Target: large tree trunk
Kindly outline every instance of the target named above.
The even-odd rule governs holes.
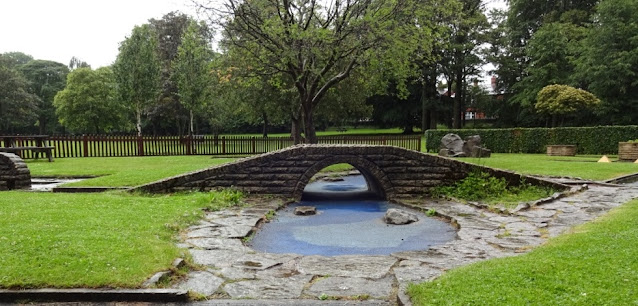
[[[142,136],[142,132],[141,115],[141,110],[138,108],[136,111],[136,126],[137,134],[138,136]]]
[[[430,112],[429,129],[437,130],[437,114],[436,109],[433,108]]]
[[[38,122],[39,134],[41,135],[45,135],[46,133],[46,129],[47,121],[45,116],[43,115],[44,116],[40,116]]]
[[[463,108],[463,73],[460,69],[456,73],[456,90],[454,102],[454,111],[453,124],[453,128],[458,129],[462,128],[462,123],[464,116],[465,111]]]
[[[316,132],[313,119],[313,110],[311,105],[306,105],[303,109],[303,116],[304,130],[306,139],[306,143],[314,144],[318,143],[318,138],[317,140]]]
[[[429,113],[427,89],[427,81],[424,80],[422,83],[421,90],[421,105],[422,109],[421,116],[421,127],[422,133],[426,131],[429,125]]]
[[[189,112],[189,134],[187,135],[192,136],[193,134],[194,129],[193,116],[193,112],[191,109]]]
[[[301,129],[300,118],[299,114],[294,114],[292,115],[291,116],[291,136],[293,139],[294,144],[298,144],[302,143],[301,133]]]
[[[266,112],[262,112],[263,123],[262,132],[262,136],[264,137],[268,137],[268,127],[269,123],[267,114]]]

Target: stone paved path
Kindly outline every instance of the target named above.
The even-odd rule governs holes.
[[[304,299],[304,303],[314,299],[319,302],[318,297],[365,298],[367,302],[376,305],[410,304],[409,299],[404,293],[408,283],[432,280],[451,268],[486,259],[516,255],[527,252],[551,238],[563,233],[571,227],[591,220],[613,208],[638,196],[638,187],[629,185],[617,187],[590,185],[588,190],[508,215],[496,213],[470,205],[443,201],[423,203],[415,200],[405,204],[436,210],[440,214],[450,217],[459,227],[457,240],[422,251],[397,252],[388,256],[372,256],[354,255],[329,257],[286,254],[261,253],[243,245],[241,238],[246,237],[268,212],[281,206],[277,201],[241,209],[208,213],[203,221],[189,229],[180,245],[188,249],[196,263],[206,267],[205,271],[191,272],[186,280],[175,287],[195,291],[210,298],[230,299]]]

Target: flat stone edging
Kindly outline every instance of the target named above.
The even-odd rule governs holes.
[[[131,188],[129,187],[56,187],[52,189],[52,192],[57,193],[96,193],[109,191],[114,190],[128,190]]]
[[[0,302],[46,301],[49,302],[146,302],[187,302],[189,299],[187,290],[171,289],[34,289],[14,290],[0,289]]]
[[[622,176],[604,181],[604,183],[612,184],[616,184],[634,181],[638,180],[638,173],[633,173],[635,174],[631,174]]]

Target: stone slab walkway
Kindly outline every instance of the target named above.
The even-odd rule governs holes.
[[[365,300],[374,305],[411,304],[404,292],[409,283],[428,281],[455,267],[493,258],[512,256],[527,252],[574,226],[591,220],[613,208],[638,197],[638,187],[629,185],[621,186],[602,186],[594,184],[582,192],[511,214],[501,214],[474,206],[446,201],[428,202],[410,200],[404,204],[425,209],[435,209],[437,213],[446,216],[458,225],[457,239],[422,251],[399,252],[386,256],[372,256],[354,255],[327,257],[286,254],[261,253],[243,245],[242,238],[249,235],[269,211],[278,209],[282,202],[274,201],[245,208],[208,213],[198,225],[189,228],[180,246],[188,249],[195,263],[204,266],[206,270],[191,272],[183,283],[176,284],[175,288],[191,290],[213,299],[240,299],[281,300],[298,299],[305,304],[327,299]]]

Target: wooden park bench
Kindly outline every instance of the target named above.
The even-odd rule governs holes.
[[[29,151],[33,152],[33,156],[37,159],[40,155],[40,153],[44,153],[46,156],[49,162],[53,162],[53,156],[52,151],[55,147],[46,145],[47,143],[48,136],[44,135],[37,135],[33,136],[0,136],[0,137],[4,142],[4,147],[0,147],[0,152],[11,153],[18,155],[22,157],[22,151]],[[31,140],[35,140],[35,145],[30,144]],[[26,145],[18,145],[23,143],[26,143]]]

